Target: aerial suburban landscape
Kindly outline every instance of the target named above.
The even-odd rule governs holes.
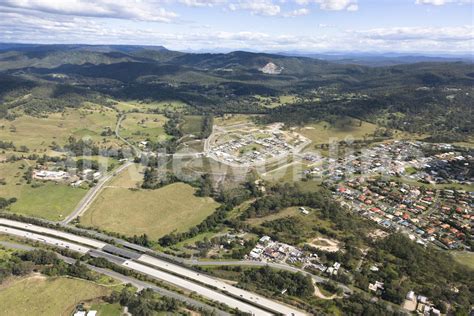
[[[16,316],[43,315],[87,316],[156,315],[440,315],[473,316],[474,310],[474,3],[470,0],[320,0],[308,1],[240,0],[98,1],[0,0],[0,315]]]

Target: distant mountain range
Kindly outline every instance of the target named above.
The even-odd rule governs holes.
[[[262,113],[271,112],[272,119],[284,121],[290,118],[298,122],[323,119],[330,115],[346,115],[365,118],[382,117],[385,121],[387,113],[393,113],[390,118],[396,128],[402,128],[410,115],[417,113],[416,130],[423,132],[433,127],[423,127],[429,116],[438,131],[441,125],[446,130],[467,134],[472,130],[472,101],[474,81],[474,65],[469,59],[427,56],[350,54],[342,55],[299,54],[295,53],[260,53],[241,51],[226,53],[188,53],[169,50],[161,46],[107,45],[66,45],[0,44],[0,117],[12,114],[10,109],[20,107],[27,113],[39,113],[58,110],[68,107],[77,107],[87,101],[106,105],[108,99],[153,101],[179,100],[187,104],[197,113],[211,112],[218,113]],[[270,110],[259,105],[258,96],[273,97],[284,95],[309,96],[310,99],[321,91],[319,101],[300,102],[298,106],[277,108]],[[403,119],[397,119],[402,112]]]
[[[278,54],[287,56],[316,58],[344,64],[354,64],[370,66],[386,66],[402,64],[407,64],[423,62],[453,62],[460,61],[474,63],[474,54],[448,54],[444,53],[434,54],[406,53],[346,53],[342,52],[326,53],[322,54],[318,53],[290,52],[279,52]]]
[[[15,51],[23,54],[30,59],[40,59],[46,54],[50,54],[49,62],[55,66],[69,62],[73,64],[80,63],[111,63],[129,61],[143,61],[143,59],[164,60],[181,55],[220,56],[235,53],[240,51],[230,51],[223,49],[216,49],[185,52],[171,51],[163,46],[143,45],[99,45],[77,44],[32,44],[0,43],[0,63],[2,54],[7,51]],[[293,57],[304,57],[328,61],[341,64],[352,64],[377,67],[425,62],[454,62],[458,61],[474,63],[474,54],[425,53],[370,52],[336,52],[316,53],[296,51],[265,52],[251,51],[244,51],[251,54],[266,54]],[[22,58],[11,57],[10,61],[17,59]],[[77,56],[77,52],[82,52],[81,56]],[[105,59],[101,54],[108,54]],[[85,52],[90,52],[87,57]]]
[[[106,79],[108,85],[118,82],[140,84],[158,83],[167,85],[190,84],[208,88],[212,85],[221,84],[239,88],[230,90],[234,92],[245,86],[244,90],[269,93],[282,88],[302,88],[313,86],[335,84],[357,89],[360,85],[373,87],[385,82],[400,84],[411,83],[419,85],[464,82],[471,82],[474,71],[462,57],[451,58],[443,57],[396,55],[364,55],[357,53],[345,55],[323,55],[319,54],[299,55],[295,52],[275,54],[238,51],[227,53],[186,53],[169,50],[162,46],[108,45],[63,45],[11,44],[0,44],[0,72],[20,76],[64,83],[74,85],[85,85],[95,89],[95,84]],[[270,67],[276,71],[267,71]]]

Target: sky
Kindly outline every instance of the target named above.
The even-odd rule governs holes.
[[[121,44],[162,45],[169,49],[184,51],[216,51],[247,50],[256,51],[322,53],[329,52],[368,52],[435,53],[472,54],[474,47],[474,0],[6,0],[0,0],[0,42],[16,43]]]

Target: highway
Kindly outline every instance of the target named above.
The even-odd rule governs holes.
[[[69,242],[63,240],[42,235],[13,228],[2,226],[0,226],[0,233],[12,235],[25,238],[39,242],[45,243],[54,246],[68,249],[84,254],[88,253],[91,249],[87,247],[81,246],[77,244]]]
[[[326,282],[330,280],[326,277],[322,277],[317,275],[312,274],[302,269],[284,264],[249,260],[219,261],[201,261],[193,259],[186,259],[159,252],[154,251],[148,248],[131,243],[118,238],[113,237],[96,232],[83,229],[79,229],[75,228],[79,231],[88,233],[97,236],[97,238],[106,239],[110,240],[129,249],[133,249],[141,253],[150,253],[163,258],[179,263],[190,266],[213,266],[211,265],[222,266],[226,265],[231,266],[256,266],[254,267],[268,266],[273,268],[297,273],[298,272],[311,276],[316,283]],[[108,243],[89,238],[73,235],[76,242],[98,248],[104,248]],[[52,235],[66,239],[70,238],[71,234],[60,231],[39,226],[35,226],[35,231],[41,233]],[[29,229],[31,224],[0,218],[0,225],[2,224],[22,229]],[[352,294],[354,291],[344,284],[332,280],[347,294]]]
[[[184,264],[200,266],[261,266],[268,266],[275,269],[284,270],[296,273],[301,273],[309,276],[317,283],[327,282],[330,281],[335,283],[342,289],[344,293],[348,294],[352,294],[354,291],[347,286],[343,284],[327,278],[312,274],[302,269],[285,264],[269,262],[255,261],[251,260],[221,261],[199,261],[195,260],[183,259],[182,261]]]
[[[89,238],[84,237],[72,234],[57,230],[35,225],[7,219],[3,218],[0,218],[0,225],[4,225],[20,229],[32,231],[42,234],[46,234],[57,237],[74,241],[81,244],[95,248],[101,248],[106,247],[107,243]],[[71,238],[71,235],[75,237]]]
[[[212,286],[223,291],[231,293],[233,295],[258,305],[264,306],[268,309],[279,312],[286,315],[304,315],[304,313],[297,311],[293,308],[276,302],[259,295],[247,291],[228,284],[218,279],[209,276],[183,267],[175,264],[152,257],[148,255],[143,255],[136,260],[152,266],[158,267],[159,269],[166,270],[171,272],[199,282],[205,284]]]
[[[227,284],[217,279],[160,259],[127,250],[96,240],[53,229],[6,219],[0,218],[0,233],[13,235],[76,251],[85,254],[101,257],[128,268],[174,285],[184,289],[194,291],[202,296],[248,313],[256,315],[270,315],[278,313],[288,315],[304,315],[306,314],[294,308]],[[125,256],[130,256],[128,260],[109,254],[114,251]]]
[[[231,314],[217,309],[211,306],[178,293],[162,288],[150,283],[132,278],[133,277],[126,276],[114,271],[87,264],[85,264],[89,269],[98,273],[109,276],[126,284],[130,284],[137,288],[138,291],[145,289],[151,289],[158,294],[184,302],[188,306],[198,308],[212,312],[219,316],[227,316]],[[0,241],[0,245],[1,245],[7,248],[22,250],[27,251],[36,249],[35,247],[3,241]],[[60,259],[69,264],[74,264],[77,260],[57,254],[56,254]]]
[[[256,315],[274,315],[271,313],[263,310],[221,293],[187,280],[147,266],[130,260],[124,263],[125,266],[131,269],[148,275],[160,280],[164,280],[181,288],[189,290],[209,299],[223,303],[230,307],[239,309],[241,311]]]

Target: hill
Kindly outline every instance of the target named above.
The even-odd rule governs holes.
[[[422,62],[379,67],[356,64],[343,64],[343,59],[336,62],[307,57],[237,51],[225,54],[196,54],[171,51],[161,46],[94,45],[52,45],[0,44],[0,82],[4,83],[0,89],[0,114],[5,117],[11,109],[21,106],[27,113],[31,113],[80,106],[85,100],[105,105],[107,99],[160,101],[178,100],[189,105],[188,111],[197,114],[205,112],[267,114],[267,120],[283,120],[290,124],[297,124],[303,121],[328,119],[335,115],[352,116],[379,122],[390,128],[399,128],[421,132],[442,130],[460,134],[470,133],[474,114],[468,105],[472,103],[474,80],[474,64],[467,62]],[[271,109],[262,105],[260,97],[273,98],[286,95],[295,96],[295,107],[275,106]],[[276,71],[261,71],[269,66]]]

